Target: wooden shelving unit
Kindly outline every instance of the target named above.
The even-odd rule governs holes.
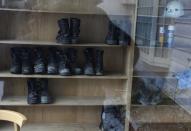
[[[0,16],[5,19],[0,20],[0,60],[2,64],[0,66],[0,80],[4,81],[4,96],[0,104],[0,109],[8,109],[17,111],[24,114],[28,119],[27,124],[22,130],[29,131],[33,130],[40,131],[44,130],[49,131],[55,130],[56,131],[100,131],[99,127],[101,116],[102,106],[107,105],[121,105],[125,107],[127,113],[125,125],[125,131],[129,131],[130,116],[132,75],[135,34],[137,1],[133,0],[107,1],[91,0],[66,1],[54,0],[28,0],[29,3],[19,4],[18,5],[11,1],[6,1],[5,5],[1,5],[0,10]],[[78,49],[79,63],[83,68],[84,59],[83,58],[83,50],[88,47],[103,49],[104,51],[104,60],[105,76],[87,76],[83,75],[75,76],[45,75],[17,75],[9,73],[10,62],[11,64],[10,48],[15,47],[28,47],[33,48],[38,46],[42,47],[47,53],[47,48],[54,46],[60,49],[64,49],[72,47]],[[104,43],[106,35],[108,31],[108,23],[109,19],[124,19],[124,18],[129,20],[131,24],[131,32],[132,42],[130,46],[108,45]],[[49,90],[54,99],[54,103],[46,105],[27,105],[27,78],[47,78],[49,81]],[[81,23],[80,44],[59,44],[54,41],[59,30],[57,21],[64,17],[68,18],[75,17],[81,19]],[[9,126],[4,125],[1,129],[4,131],[10,130]],[[24,0],[19,2],[24,2]]]

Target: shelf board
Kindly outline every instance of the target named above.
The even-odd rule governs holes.
[[[94,106],[111,105],[126,105],[125,101],[120,97],[112,97],[108,98],[102,97],[78,97],[80,96],[74,97],[59,97],[55,98],[54,103],[52,104],[46,104],[28,105],[27,102],[27,98],[24,96],[13,96],[9,97],[4,97],[2,101],[0,101],[0,106],[52,106],[50,107],[55,106]]]
[[[55,123],[46,123],[48,124],[42,123],[36,123],[32,124],[27,124],[22,127],[22,130],[25,131],[35,131],[33,130],[38,131],[100,131],[98,125],[82,124],[71,124]],[[0,127],[2,131],[11,131],[13,130],[13,126],[9,124],[1,124]]]
[[[132,122],[137,123],[147,123],[164,124],[181,123],[191,123],[191,115],[182,108],[180,106],[176,105],[166,105],[148,106],[136,105],[132,105],[131,110],[131,116]]]
[[[163,72],[158,72],[150,71],[152,72],[146,71],[136,71],[135,73],[134,71],[133,77],[136,77],[134,78],[138,77],[153,78],[163,78],[172,79],[176,79],[176,77],[173,77],[173,73]]]
[[[38,41],[30,41],[14,40],[0,40],[0,44],[4,44],[17,45],[32,45],[47,46],[56,46],[71,47],[124,47],[121,45],[110,45],[103,43],[87,43],[71,44],[61,44],[54,42]]]
[[[97,10],[97,11],[95,10],[91,11],[93,10],[89,11],[88,10],[86,11],[66,11],[52,10],[48,10],[32,9],[18,9],[14,8],[16,9],[12,8],[0,8],[0,11],[16,12],[20,12],[33,13],[45,13],[60,14],[70,14],[85,15],[104,15],[108,16],[106,15],[117,16],[131,16],[131,15],[127,13],[125,15],[123,12],[123,14],[119,12],[109,13],[106,14],[105,12],[101,10]],[[136,5],[134,4],[127,4],[130,5]]]
[[[52,79],[50,78],[54,79],[58,78],[59,79],[123,79],[127,80],[128,78],[128,76],[124,74],[125,75],[118,73],[105,73],[105,75],[103,76],[95,76],[79,75],[68,76],[52,75],[35,75],[37,74],[30,75],[16,74],[12,74],[8,71],[0,71],[0,78],[47,78]]]

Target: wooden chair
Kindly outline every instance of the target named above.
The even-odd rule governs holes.
[[[4,110],[0,110],[0,121],[4,121],[13,122],[14,124],[14,131],[20,131],[20,129],[23,125],[26,120],[27,120],[25,116],[19,113],[12,111]]]

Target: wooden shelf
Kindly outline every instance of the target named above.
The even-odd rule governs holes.
[[[127,14],[119,12],[106,14],[105,12],[101,10],[97,10],[83,11],[67,11],[47,10],[31,9],[22,9],[6,8],[0,8],[0,11],[16,12],[20,12],[33,13],[45,13],[60,14],[69,14],[84,15],[104,15],[108,16],[106,15],[117,16],[130,16],[130,14],[126,13]],[[127,4],[130,5],[136,5],[134,4]],[[126,3],[125,5],[127,5]]]
[[[64,79],[123,79],[127,80],[129,78],[127,77],[129,76],[118,73],[105,73],[105,75],[103,76],[95,76],[79,75],[68,76],[52,75],[35,75],[37,74],[31,75],[16,74],[12,74],[8,71],[0,71],[0,78],[50,78],[51,80],[51,78],[55,79],[53,78]]]
[[[55,123],[46,123],[48,124],[40,123],[36,124],[38,123],[34,124],[28,124],[23,126],[22,129],[24,131],[35,131],[33,130],[38,131],[100,131],[98,125],[91,125],[85,124],[87,125],[81,124],[71,124]],[[13,126],[11,125],[6,124],[2,124],[0,127],[2,131],[11,131],[13,130]]]
[[[163,124],[180,123],[191,123],[191,115],[182,108],[180,106],[176,105],[164,105],[150,106],[132,105],[131,110],[132,113],[131,114],[132,122],[137,123],[148,123]]]
[[[161,72],[157,72],[151,71],[153,72],[143,71],[137,71],[139,72],[134,72],[133,78],[134,77],[140,77],[151,78],[149,77],[154,78],[160,77],[163,78],[171,79],[175,79],[177,78],[173,77],[173,73]]]
[[[10,97],[6,97],[1,101],[0,102],[0,106],[94,106],[111,105],[126,105],[125,101],[121,98],[119,97],[112,97],[108,98],[100,97],[59,97],[55,98],[54,103],[52,104],[42,105],[44,104],[36,105],[28,105],[27,102],[27,98],[23,96],[12,96]]]
[[[4,44],[17,45],[32,45],[47,46],[56,46],[71,47],[124,47],[120,45],[110,45],[103,43],[87,43],[71,44],[61,44],[54,42],[38,41],[28,41],[12,40],[0,40],[0,44]]]

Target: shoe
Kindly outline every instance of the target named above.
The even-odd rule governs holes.
[[[84,74],[87,75],[95,75],[94,64],[94,52],[93,48],[88,48],[84,50],[85,60],[86,62],[85,63],[84,70]]]
[[[113,45],[117,45],[118,43],[118,29],[110,20],[109,22],[108,33],[105,40],[106,44]]]
[[[11,48],[11,63],[10,72],[13,74],[21,74],[21,69],[22,69],[21,65],[20,52],[20,48],[14,47],[16,48]]]
[[[46,72],[46,63],[45,56],[44,56],[42,48],[35,48],[34,51],[34,73],[37,74],[45,74]]]
[[[48,74],[55,75],[53,74],[58,74],[58,66],[57,53],[57,49],[55,48],[49,48],[48,60],[48,64],[47,69]]]
[[[52,98],[49,93],[48,88],[48,79],[36,79],[36,84],[39,89],[40,89],[40,94],[39,92],[40,96],[40,103],[43,104],[51,104],[52,102]]]
[[[27,100],[28,104],[39,104],[40,103],[39,90],[36,86],[36,82],[35,79],[30,79],[27,81],[28,87],[28,95]]]
[[[73,75],[80,75],[84,72],[82,72],[82,68],[78,66],[77,61],[77,50],[73,48],[69,48],[68,50],[67,48],[67,51],[69,58],[71,65],[70,63],[71,67],[71,70]]]
[[[128,31],[130,27],[128,26],[131,26],[127,24],[129,23],[125,21],[121,21],[120,23],[122,28],[123,28],[123,30],[121,29],[119,30],[119,34],[118,38],[119,42],[119,45],[130,45],[131,42],[130,31]]]
[[[70,21],[70,28],[71,42],[72,44],[76,44],[80,42],[79,41],[80,35],[79,37],[80,33],[80,19],[76,18],[71,18]]]
[[[22,74],[29,75],[27,74],[32,74],[33,72],[33,61],[31,56],[32,52],[30,48],[22,48],[21,53],[22,67]]]
[[[58,20],[58,24],[60,29],[56,38],[58,44],[59,43],[66,44],[70,44],[71,43],[70,32],[69,24],[69,20],[65,18],[64,18],[60,20]]]
[[[95,66],[96,64],[95,68],[96,74],[97,76],[101,76],[105,73],[102,72],[104,72],[103,67],[103,57],[104,51],[102,50],[96,50],[96,62]]]
[[[68,76],[72,75],[71,71],[70,62],[69,58],[66,52],[62,51],[59,51],[59,74],[63,76]]]

